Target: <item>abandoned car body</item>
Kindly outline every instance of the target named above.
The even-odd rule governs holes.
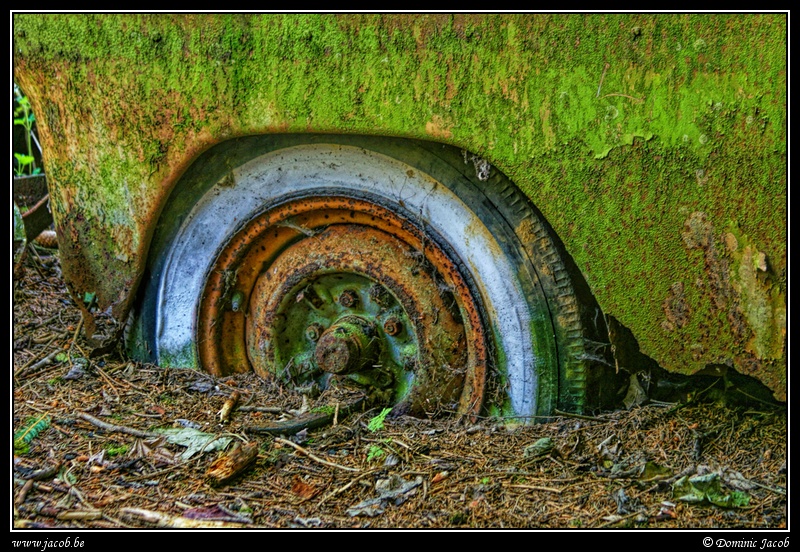
[[[325,384],[343,377],[413,414],[503,412],[521,417],[547,416],[555,409],[582,411],[599,404],[617,372],[636,373],[638,358],[649,358],[668,371],[683,374],[730,369],[762,381],[779,401],[787,398],[787,16],[780,14],[411,15],[163,14],[14,14],[14,77],[37,114],[65,279],[84,316],[87,335],[100,352],[123,342],[131,356],[169,366],[201,368],[220,375],[252,370],[290,385]],[[634,346],[643,356],[624,354]]]

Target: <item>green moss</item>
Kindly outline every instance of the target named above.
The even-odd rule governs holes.
[[[177,354],[170,354],[166,355],[162,353],[161,357],[161,366],[169,368],[195,368],[199,365],[196,354],[194,344],[188,344]]]
[[[335,407],[330,405],[319,406],[311,409],[311,413],[319,414],[332,415],[335,413]]]
[[[787,15],[775,14],[457,14],[396,15],[364,14],[14,14],[15,77],[40,117],[45,157],[57,220],[70,222],[85,239],[74,251],[77,261],[106,276],[85,286],[98,292],[100,306],[125,303],[143,266],[151,225],[177,176],[200,151],[219,141],[241,135],[280,132],[310,132],[400,136],[448,142],[484,156],[522,188],[549,221],[584,274],[603,309],[633,330],[643,350],[668,367],[688,371],[729,358],[739,336],[722,313],[741,303],[747,325],[764,325],[766,304],[781,304],[786,283],[787,201]],[[707,254],[685,246],[681,236],[686,219],[694,212],[706,213],[714,232],[711,243],[722,252],[721,232],[733,222],[768,257],[775,290],[756,296],[741,270],[724,309],[715,305]],[[687,324],[670,332],[663,330],[665,299],[674,282],[683,282],[690,316]],[[773,330],[755,330],[759,340],[750,346],[756,356],[775,349]],[[701,342],[705,352],[696,358],[688,346]],[[688,343],[684,351],[675,351],[675,343]]]

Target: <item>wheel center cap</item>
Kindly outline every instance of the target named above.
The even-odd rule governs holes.
[[[324,332],[317,343],[314,355],[318,367],[324,371],[336,374],[348,374],[358,372],[368,367],[376,361],[380,352],[379,341],[375,325],[364,317],[349,315],[339,319]]]

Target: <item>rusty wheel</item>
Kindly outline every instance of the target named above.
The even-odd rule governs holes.
[[[287,137],[246,139],[209,153],[189,171],[168,205],[151,254],[151,274],[128,344],[143,357],[169,366],[200,367],[218,376],[250,370],[293,387],[361,386],[373,400],[419,416],[452,413],[474,415],[485,409],[521,417],[547,415],[556,407],[582,409],[588,390],[583,328],[574,291],[558,251],[542,220],[526,199],[503,175],[477,172],[472,163],[466,164],[457,150],[431,144],[376,139]]]
[[[326,194],[288,200],[260,213],[228,241],[208,273],[198,315],[198,353],[202,367],[217,375],[252,369],[263,377],[277,377],[286,385],[306,388],[312,384],[323,389],[336,382],[363,386],[380,402],[399,405],[417,416],[443,411],[476,413],[480,407],[486,368],[486,353],[479,309],[468,286],[449,257],[406,218],[379,205],[379,198],[354,198],[352,193],[330,189]]]

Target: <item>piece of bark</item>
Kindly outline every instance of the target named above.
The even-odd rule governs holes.
[[[256,460],[258,453],[258,444],[255,442],[250,442],[233,448],[229,453],[215,461],[208,469],[205,474],[212,485],[218,486],[223,484],[245,471]]]
[[[233,391],[229,398],[225,402],[222,408],[219,413],[220,417],[220,421],[223,423],[227,423],[230,421],[230,417],[238,402],[240,398],[240,393],[237,391]]]

